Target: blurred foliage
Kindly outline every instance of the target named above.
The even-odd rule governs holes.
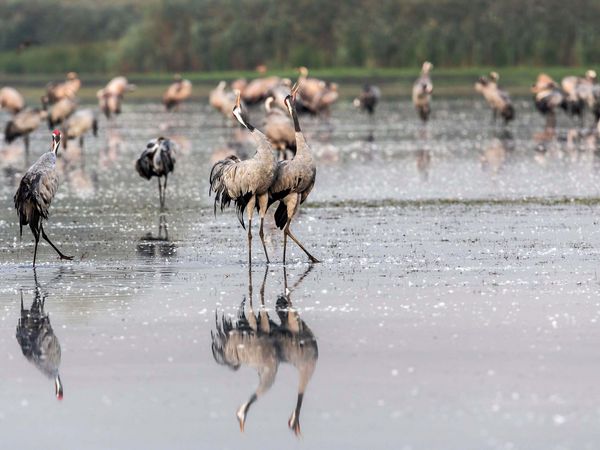
[[[296,0],[292,2],[277,0],[112,0],[102,1],[40,0],[20,1],[4,0],[0,5],[0,70],[9,73],[45,73],[75,70],[82,72],[131,72],[245,70],[263,64],[276,69],[305,65],[311,67],[391,67],[416,66],[426,59],[441,67],[554,65],[581,66],[600,62],[600,27],[600,0],[533,0],[526,2],[519,0],[351,0],[340,2],[324,0]],[[19,54],[15,49],[25,40],[40,42]]]

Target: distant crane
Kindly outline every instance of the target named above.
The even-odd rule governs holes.
[[[361,109],[365,111],[371,115],[374,114],[377,105],[381,96],[381,93],[379,88],[373,85],[365,84],[361,92],[358,97],[354,99],[353,104],[356,107]]]
[[[21,292],[21,304],[20,317],[16,330],[16,337],[25,358],[38,368],[46,376],[54,380],[55,388],[55,395],[58,400],[63,400],[63,387],[59,373],[59,369],[61,361],[61,349],[59,341],[52,328],[48,314],[44,312],[44,307],[46,296],[41,294],[34,268],[34,276],[36,281],[35,298],[29,310],[25,309],[23,303],[23,296]]]
[[[422,121],[427,123],[431,112],[431,108],[430,104],[433,87],[429,73],[433,67],[432,63],[425,61],[422,66],[420,77],[414,83],[412,91],[412,97],[413,103]]]
[[[543,73],[538,75],[536,82],[532,87],[531,91],[534,95],[534,101],[536,108],[546,119],[546,124],[545,126],[547,130],[553,130],[556,126],[556,108],[560,107],[566,109],[566,98],[556,82],[551,77]]]
[[[269,205],[278,201],[278,206],[275,212],[275,220],[277,227],[283,230],[284,236],[283,261],[285,265],[287,240],[288,236],[302,249],[313,263],[319,262],[315,257],[311,255],[292,233],[290,229],[291,222],[297,213],[301,204],[305,201],[314,186],[316,175],[316,165],[309,147],[301,130],[299,123],[295,106],[295,97],[300,84],[296,84],[292,90],[291,94],[286,97],[285,102],[294,124],[296,143],[296,155],[290,160],[280,161],[277,167],[276,178],[269,190]]]
[[[27,171],[21,180],[17,191],[14,197],[14,203],[19,217],[20,231],[20,237],[24,225],[29,225],[35,239],[35,245],[33,261],[34,268],[40,235],[47,241],[63,260],[73,260],[72,256],[66,256],[50,241],[43,228],[43,220],[47,220],[51,202],[58,188],[58,173],[56,169],[56,160],[62,134],[57,130],[52,133],[52,146],[50,151],[43,154]]]
[[[227,83],[224,81],[220,81],[215,89],[212,90],[209,95],[209,102],[211,106],[222,114],[224,118],[231,119],[231,112],[235,106],[237,96],[236,92],[240,92],[239,90],[231,91],[226,90]]]
[[[110,80],[105,87],[97,92],[97,96],[100,108],[107,118],[121,113],[121,103],[125,93],[136,89],[135,85],[129,83],[126,77],[122,76],[118,76]]]
[[[215,192],[214,210],[216,215],[217,203],[220,202],[221,210],[233,200],[236,206],[238,220],[245,229],[244,212],[248,217],[248,256],[249,266],[251,266],[251,245],[252,235],[251,231],[252,219],[255,207],[258,206],[260,221],[259,235],[261,239],[267,262],[268,264],[269,259],[264,238],[263,224],[268,205],[270,186],[274,183],[277,167],[277,163],[272,145],[264,134],[251,125],[241,107],[239,92],[233,112],[233,114],[240,124],[249,130],[257,146],[257,151],[253,157],[242,161],[236,156],[231,156],[214,164],[209,177],[210,184],[209,193]]]
[[[91,130],[93,134],[97,138],[98,128],[98,123],[95,112],[90,109],[84,109],[76,112],[69,117],[63,124],[63,146],[66,150],[69,139],[75,139],[79,138],[79,144],[83,149],[84,135]]]
[[[273,107],[274,97],[271,96],[266,99],[265,104],[266,115],[264,123],[264,128],[265,134],[274,146],[280,153],[283,159],[287,159],[287,150],[289,150],[294,154],[296,151],[296,142],[294,129],[290,119],[287,113],[279,108]]]
[[[167,181],[169,173],[173,172],[176,160],[175,155],[175,144],[170,140],[163,137],[159,137],[148,142],[145,149],[135,163],[136,170],[140,176],[149,180],[154,176],[158,178],[159,199],[161,208],[165,207]],[[161,185],[161,178],[164,178],[164,183]]]
[[[0,89],[0,108],[6,110],[12,114],[16,114],[25,108],[25,101],[23,96],[18,90],[11,87],[4,87]]]
[[[81,81],[79,78],[77,73],[73,72],[69,72],[66,77],[66,80],[62,82],[51,82],[47,84],[45,97],[42,97],[42,102],[44,105],[53,104],[64,98],[69,98],[74,99],[76,96],[81,86]]]
[[[178,107],[180,103],[190,98],[192,91],[192,83],[188,80],[183,78],[177,73],[174,77],[174,81],[163,95],[163,103],[168,111],[169,111]]]
[[[481,93],[488,104],[492,108],[493,116],[493,120],[495,123],[498,113],[503,119],[505,125],[515,117],[515,111],[510,98],[509,94],[505,91],[499,88],[498,84],[499,76],[497,72],[491,72],[489,77],[481,76],[475,84],[475,90]]]
[[[38,128],[42,121],[47,118],[48,114],[45,110],[38,108],[26,108],[14,115],[12,119],[6,124],[5,131],[5,141],[9,143],[22,136],[25,144],[26,155],[29,155],[29,136],[34,130]]]
[[[48,114],[48,125],[50,130],[51,130],[65,121],[69,117],[74,113],[77,107],[77,102],[71,98],[65,97],[54,104],[51,108]]]

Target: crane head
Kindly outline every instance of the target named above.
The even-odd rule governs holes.
[[[56,155],[57,153],[61,139],[61,132],[57,129],[55,129],[52,133],[52,150]]]

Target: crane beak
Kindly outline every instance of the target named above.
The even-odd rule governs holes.
[[[236,90],[236,96],[237,94],[236,101],[236,108],[241,108],[241,92],[240,90]]]
[[[298,80],[294,85],[291,90],[291,91],[292,98],[295,102],[297,93],[299,91],[300,85],[300,81]]]
[[[59,374],[57,375],[55,379],[55,391],[56,397],[58,400],[62,400],[63,398],[63,389]]]

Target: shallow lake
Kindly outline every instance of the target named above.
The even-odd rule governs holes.
[[[273,261],[267,268],[255,228],[253,269],[248,272],[246,237],[232,209],[214,216],[207,183],[211,164],[244,136],[205,105],[189,104],[169,115],[156,103],[125,103],[123,114],[111,123],[101,118],[99,137],[86,136],[83,151],[75,141],[60,156],[62,180],[45,230],[73,262],[58,261],[50,246],[40,243],[37,269],[32,271],[33,239],[27,228],[20,242],[12,198],[26,164],[21,142],[0,148],[0,420],[3,448],[206,448],[217,449],[312,448],[335,449],[596,448],[600,438],[599,337],[600,305],[600,234],[597,217],[600,206],[600,166],[594,137],[570,129],[571,121],[562,114],[556,138],[542,137],[543,121],[526,98],[517,102],[517,121],[506,129],[491,124],[491,113],[479,99],[436,100],[432,122],[423,128],[407,101],[384,102],[373,119],[359,113],[346,102],[337,105],[330,119],[300,118],[318,162],[317,184],[292,226],[297,236],[323,263],[309,266],[303,253],[291,244],[286,268],[281,264],[282,236],[270,217],[266,224],[267,246]],[[21,297],[25,310],[43,304],[50,330],[61,349],[62,402],[56,399],[54,382],[26,358],[15,334],[21,315]],[[159,212],[157,184],[139,178],[132,165],[149,138],[165,135],[178,142],[176,172],[169,178],[166,212]],[[31,137],[30,163],[49,147],[50,133],[42,126]],[[300,385],[306,386],[299,417],[301,439],[288,428]],[[258,388],[260,394],[247,410],[243,434],[236,416]],[[255,109],[250,116],[260,126],[261,110]],[[237,361],[231,360],[230,347],[237,348]]]

